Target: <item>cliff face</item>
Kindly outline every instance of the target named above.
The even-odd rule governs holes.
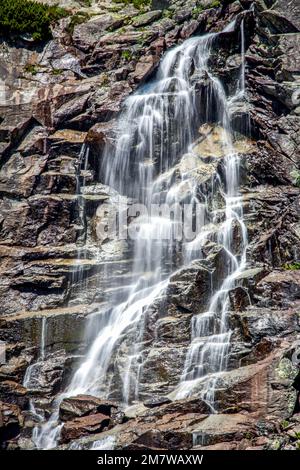
[[[0,194],[0,270],[0,340],[5,342],[7,363],[0,365],[0,438],[5,448],[29,448],[33,445],[30,436],[36,419],[29,410],[29,399],[38,397],[41,407],[49,413],[51,400],[65,385],[88,344],[84,331],[87,317],[98,309],[131,273],[131,247],[114,240],[99,240],[96,226],[105,217],[100,207],[109,199],[111,189],[102,184],[100,168],[103,148],[109,142],[113,147],[116,136],[116,121],[126,97],[153,75],[164,52],[192,36],[222,30],[236,17],[236,26],[219,38],[218,49],[212,54],[212,67],[229,92],[241,69],[240,46],[240,24],[244,20],[247,102],[237,102],[232,121],[235,130],[241,134],[242,187],[244,220],[248,230],[249,242],[247,254],[249,268],[242,273],[238,285],[230,294],[230,324],[232,331],[229,365],[216,392],[215,402],[218,414],[212,414],[201,398],[191,398],[172,401],[164,398],[178,383],[191,337],[191,318],[205,303],[210,281],[206,264],[196,262],[171,277],[165,297],[153,304],[146,326],[148,346],[140,397],[147,406],[140,404],[126,414],[116,406],[100,403],[94,398],[68,399],[61,407],[61,419],[64,424],[61,442],[66,446],[75,439],[82,448],[90,448],[93,442],[104,438],[117,448],[197,449],[296,448],[300,425],[298,361],[300,278],[297,262],[300,252],[300,196],[293,172],[299,168],[300,80],[300,9],[297,0],[216,2],[178,1],[153,2],[152,8],[142,12],[130,5],[108,2],[92,2],[92,6],[83,8],[76,2],[66,2],[76,15],[60,21],[53,31],[54,39],[42,46],[2,39],[0,45]],[[47,355],[37,370],[35,385],[28,390],[24,379],[27,368],[39,359],[42,337]],[[199,168],[199,187],[208,191],[212,175],[220,168],[210,163]],[[210,272],[217,276],[222,269],[222,252],[208,246]],[[89,146],[89,155],[82,151],[82,144]],[[47,322],[47,334],[43,337],[44,318]],[[198,151],[202,155],[206,144],[202,142]],[[118,392],[113,392],[111,397],[118,403]],[[215,154],[219,151],[217,130]]]

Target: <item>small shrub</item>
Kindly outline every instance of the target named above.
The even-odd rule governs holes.
[[[0,0],[0,33],[5,35],[16,34],[30,34],[35,41],[45,40],[51,38],[51,32],[50,25],[54,22],[68,14],[66,10],[57,6],[50,6],[30,0]]]
[[[206,6],[200,4],[194,8],[192,14],[193,18],[197,18],[199,15],[201,13],[206,10],[220,7],[222,4],[220,0],[214,0]]]
[[[172,11],[168,9],[164,9],[163,12],[163,16],[166,18],[171,18],[173,17],[173,13]]]
[[[294,262],[296,263],[292,263],[290,264],[288,263],[284,264],[283,269],[288,270],[300,270],[300,262]]]
[[[287,420],[283,420],[280,424],[282,429],[283,429],[283,430],[287,428],[290,424]]]
[[[128,50],[123,50],[121,55],[123,59],[126,59],[124,60],[129,61],[131,59],[132,55],[130,51]]]
[[[201,13],[206,9],[201,5],[200,5],[195,8],[194,9],[192,13],[192,15],[194,19],[198,17],[200,13]]]
[[[214,0],[210,3],[209,8],[217,8],[221,6],[221,1],[219,0]]]
[[[35,75],[39,72],[38,71],[37,65],[33,64],[26,64],[24,68],[25,72],[28,73],[33,74],[31,75]]]

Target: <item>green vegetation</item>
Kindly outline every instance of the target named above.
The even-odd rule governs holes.
[[[151,5],[152,1],[153,0],[114,0],[116,4],[117,3],[132,4],[135,8],[140,9],[142,9],[146,7],[147,6]]]
[[[211,3],[205,6],[200,4],[195,8],[194,9],[192,13],[193,18],[197,18],[199,15],[201,13],[206,10],[213,8],[217,8],[221,6],[222,4],[223,3],[219,0],[213,0]]]
[[[293,184],[298,187],[300,187],[300,171],[298,170],[294,170],[289,174],[292,176],[293,180]]]
[[[127,61],[131,60],[132,56],[132,53],[128,50],[123,50],[121,55],[123,59],[125,59]]]
[[[221,2],[220,0],[213,0],[209,5],[208,9],[209,8],[216,8],[220,7],[222,3]]]
[[[292,264],[287,263],[283,265],[283,269],[288,270],[300,270],[300,262],[296,262],[294,263],[290,263]]]
[[[284,429],[288,428],[290,424],[289,421],[285,420],[283,420],[280,424],[282,429],[284,430]]]
[[[67,16],[68,12],[58,6],[50,6],[29,0],[0,0],[0,33],[5,35],[14,34],[30,34],[35,41],[39,41],[49,39],[51,36],[51,32],[50,25],[61,18]]]
[[[75,26],[83,23],[89,20],[90,17],[88,13],[79,11],[72,16],[69,26],[68,24],[67,32],[71,34],[73,33],[74,29]]]
[[[201,13],[206,9],[201,5],[200,5],[195,8],[194,9],[192,13],[193,18],[197,18],[198,17],[200,13]]]
[[[79,2],[82,6],[87,7],[91,7],[92,5],[92,0],[79,0]]]
[[[163,17],[168,18],[172,18],[173,16],[173,11],[172,11],[168,9],[164,9],[163,12]]]
[[[56,76],[60,75],[64,72],[63,71],[62,69],[53,68],[52,70],[52,74]]]
[[[29,74],[36,75],[38,73],[38,69],[36,64],[29,64],[29,63],[25,65],[24,69],[26,73],[31,73]]]

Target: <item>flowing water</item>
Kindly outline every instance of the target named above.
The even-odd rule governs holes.
[[[204,399],[213,406],[216,375],[226,368],[230,339],[227,317],[229,305],[229,292],[233,287],[238,274],[245,268],[246,260],[247,233],[243,222],[242,205],[239,193],[239,158],[234,148],[230,119],[230,105],[232,98],[228,98],[221,83],[210,68],[210,60],[217,34],[210,34],[205,36],[192,38],[171,50],[164,57],[154,80],[127,99],[125,111],[119,119],[116,149],[107,148],[103,157],[102,180],[120,193],[143,205],[130,226],[134,234],[132,280],[121,301],[119,295],[112,299],[111,306],[97,315],[90,322],[89,328],[95,332],[90,348],[67,388],[56,400],[53,413],[49,421],[35,431],[34,439],[38,448],[51,448],[56,446],[61,427],[58,423],[58,405],[64,397],[85,393],[108,397],[117,384],[119,399],[128,404],[139,399],[139,385],[143,367],[143,343],[144,323],[148,310],[155,301],[164,295],[170,275],[194,260],[202,257],[202,246],[209,239],[223,247],[225,270],[218,291],[212,285],[212,296],[207,311],[195,315],[192,320],[192,341],[188,350],[180,383],[175,393],[177,397],[187,396],[195,392],[195,385],[201,383],[200,392]],[[201,191],[195,173],[197,159],[193,153],[193,141],[197,138],[199,126],[212,122],[219,125],[223,158],[223,177],[217,174],[213,177],[211,195]],[[190,204],[193,214],[197,214],[196,237],[179,239],[180,225],[177,220],[160,212],[153,214],[153,205],[183,204]],[[220,208],[214,208],[214,192],[220,193],[224,202],[222,222],[217,221]],[[239,248],[234,247],[233,229],[237,227],[240,235]],[[237,94],[244,86],[244,78],[237,83]],[[206,138],[210,142],[210,136],[208,131]]]

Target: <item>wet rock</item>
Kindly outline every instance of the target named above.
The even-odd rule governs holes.
[[[205,449],[213,445],[222,443],[223,445],[220,449],[224,449],[224,443],[235,441],[240,441],[245,437],[251,435],[251,437],[255,437],[255,426],[254,428],[255,421],[254,417],[250,415],[236,414],[212,414],[202,421],[198,427],[194,431],[194,439],[195,445]]]
[[[29,357],[24,354],[20,353],[17,351],[14,352],[15,356],[11,356],[10,349],[9,345],[7,343],[6,352],[6,363],[0,366],[0,378],[3,380],[14,380],[20,383],[25,373],[25,371],[29,363]],[[23,347],[24,349],[24,344]]]
[[[35,246],[38,244],[45,245],[50,244],[62,244],[75,241],[76,237],[76,231],[75,226],[71,227],[70,224],[71,219],[75,222],[74,218],[75,214],[74,202],[59,197],[58,196],[33,196],[30,200],[22,202],[14,202],[9,200],[5,200],[0,203],[1,215],[3,221],[0,233],[0,240],[6,244],[17,245]],[[74,209],[70,211],[72,204]]]
[[[199,26],[199,22],[196,20],[191,20],[191,21],[186,23],[183,27],[180,32],[180,36],[182,39],[186,39],[193,35],[198,30]]]
[[[149,449],[156,450],[160,449],[175,450],[179,450],[190,449],[192,446],[192,436],[183,432],[175,432],[171,430],[166,432],[153,429],[144,432],[138,437],[131,442],[127,444],[123,445],[123,449],[130,451],[131,450],[136,450]]]
[[[250,307],[246,311],[233,314],[231,320],[233,326],[237,326],[237,320],[243,340],[249,341],[249,340],[255,344],[266,337],[270,337],[283,336],[299,329],[297,317],[297,309],[278,310],[267,308],[259,308]]]
[[[0,402],[0,446],[4,446],[6,442],[14,438],[19,435],[21,428],[23,424],[23,419],[20,408],[17,405]]]
[[[18,383],[10,380],[5,380],[0,383],[0,400],[6,403],[11,403],[17,405],[22,409],[24,409],[28,406],[28,402],[27,389]]]
[[[155,72],[160,56],[165,49],[196,33],[220,30],[250,2],[245,1],[203,11],[194,19],[196,2],[187,5],[181,1],[171,4],[171,18],[160,18],[160,12],[151,12],[141,15],[132,7],[124,7],[116,14],[103,4],[89,20],[74,27],[74,33],[63,31],[70,23],[65,19],[55,30],[53,40],[39,50],[4,43],[0,53],[0,66],[5,83],[1,89],[7,105],[1,107],[0,130],[2,161],[0,176],[1,208],[1,339],[11,341],[12,347],[8,362],[0,367],[0,373],[9,401],[23,400],[21,383],[27,366],[40,352],[42,318],[47,317],[46,360],[33,368],[31,391],[50,401],[69,373],[72,361],[65,361],[64,352],[59,359],[47,356],[62,347],[67,351],[81,353],[84,344],[81,335],[86,315],[94,311],[90,302],[102,302],[107,288],[106,280],[98,278],[99,259],[121,262],[113,267],[124,275],[123,261],[130,272],[129,249],[115,240],[107,241],[95,251],[89,247],[79,269],[87,286],[83,293],[76,291],[80,284],[75,243],[84,229],[77,213],[76,176],[92,185],[82,194],[87,208],[87,238],[96,242],[96,227],[103,213],[94,214],[112,194],[97,184],[103,145],[115,141],[110,126],[128,94]],[[300,247],[298,189],[294,187],[291,172],[297,167],[299,158],[299,105],[297,96],[299,8],[296,1],[280,0],[272,7],[256,1],[253,12],[240,14],[232,30],[221,35],[217,54],[213,54],[212,66],[224,84],[227,93],[232,96],[240,68],[240,25],[243,16],[245,29],[247,104],[242,96],[231,108],[234,129],[244,133],[241,122],[250,122],[252,137],[260,140],[256,143],[240,137],[234,144],[243,162],[241,195],[249,237],[247,262],[266,271],[263,280],[260,272],[244,272],[231,295],[230,323],[233,329],[228,372],[219,380],[216,395],[219,409],[229,413],[222,419],[206,417],[210,410],[202,403],[174,402],[145,410],[143,406],[127,424],[121,411],[112,407],[109,426],[117,426],[110,432],[118,448],[190,449],[196,432],[200,434],[197,447],[237,449],[293,447],[292,436],[276,438],[274,429],[264,430],[271,439],[256,437],[252,413],[282,419],[290,416],[293,406],[299,398],[292,384],[297,372],[291,361],[291,339],[296,337],[299,327],[297,312],[299,300],[297,272],[287,272],[281,267],[296,260]],[[172,276],[166,294],[151,306],[145,316],[144,361],[140,384],[140,398],[163,397],[175,388],[182,371],[191,334],[191,317],[207,308],[212,285],[217,289],[226,269],[221,251],[208,243],[202,248],[208,263],[197,262]],[[207,135],[196,143],[197,155],[186,154],[176,166],[174,174],[161,177],[163,185],[171,176],[180,180],[187,171],[192,171],[198,182],[199,193],[209,194],[217,171],[222,175],[223,153],[220,143],[222,130],[214,125],[210,143]],[[102,425],[91,421],[77,423],[65,431],[68,439],[102,430]],[[88,165],[89,176],[77,170],[80,147],[88,139],[91,149]],[[116,380],[120,380],[127,343],[115,362]],[[210,227],[210,237],[215,240],[223,215],[218,213],[216,227]],[[178,194],[182,203],[188,195],[189,187],[182,185]],[[8,444],[13,448],[31,446],[19,440]],[[26,349],[23,354],[13,344],[23,339]],[[203,90],[201,78],[195,74],[194,85]],[[238,248],[240,234],[236,229],[234,237]],[[33,67],[34,75],[25,69],[27,63]],[[218,194],[215,201],[219,209],[222,197]],[[204,0],[203,6],[210,7],[212,2]],[[17,419],[13,437],[20,427]],[[118,387],[112,382],[112,396]],[[90,414],[77,418],[92,419]]]
[[[63,426],[61,432],[61,442],[64,443],[68,442],[71,440],[76,439],[82,436],[99,432],[109,425],[110,418],[106,415],[99,413],[91,415],[85,416],[79,418],[75,418],[74,420],[66,422]]]
[[[85,319],[86,315],[96,309],[96,305],[92,306],[82,305],[77,305],[64,308],[56,308],[33,312],[29,311],[19,312],[15,315],[11,315],[0,320],[1,327],[0,338],[4,341],[14,342],[23,340],[27,347],[33,346],[39,349],[41,343],[43,318],[46,323],[47,333],[45,340],[45,348],[50,351],[59,351],[62,347],[69,352],[76,350],[83,342],[83,334]],[[4,374],[7,378],[23,375],[27,363],[27,358],[22,356],[18,359],[10,359],[7,364],[1,366],[0,375]],[[45,302],[50,300],[46,297]]]
[[[92,396],[86,395],[79,395],[74,397],[66,398],[61,402],[60,407],[59,413],[61,421],[67,421],[72,420],[75,418],[100,413],[106,416],[111,416],[112,409],[117,408],[117,405],[111,402],[100,399]]]
[[[145,407],[150,408],[155,408],[155,407],[170,403],[171,403],[171,400],[166,397],[155,397],[148,400],[147,400],[143,403]]]
[[[215,405],[217,410],[229,412],[245,410],[249,412],[255,412],[261,416],[268,415],[280,419],[286,419],[292,415],[296,401],[297,393],[293,386],[293,383],[298,372],[290,360],[286,355],[288,350],[288,344],[283,345],[287,348],[285,352],[283,348],[276,348],[261,361],[258,361],[254,364],[230,371],[224,373],[217,381],[215,395]]]
[[[130,79],[134,81],[135,82],[142,82],[146,80],[154,71],[159,61],[159,57],[154,55],[146,55],[137,63],[134,72],[133,72],[129,75]]]
[[[256,286],[258,293],[266,302],[268,298],[268,305],[273,306],[278,305],[286,308],[292,305],[296,301],[300,299],[300,271],[291,271],[287,270],[283,271],[271,271],[271,273],[258,282],[257,287]]]
[[[66,359],[64,350],[49,355],[43,361],[42,359],[30,365],[27,371],[27,376],[25,376],[24,381],[28,390],[37,395],[52,395],[57,393],[62,383],[64,371],[64,367]]]
[[[104,149],[105,145],[112,145],[114,141],[115,135],[115,128],[116,122],[113,120],[106,122],[102,123],[97,123],[93,126],[92,126],[87,135],[87,142],[91,147],[95,161],[92,163],[95,168],[99,167],[99,162],[97,166],[96,159],[100,160],[99,159],[99,154],[101,155]]]

